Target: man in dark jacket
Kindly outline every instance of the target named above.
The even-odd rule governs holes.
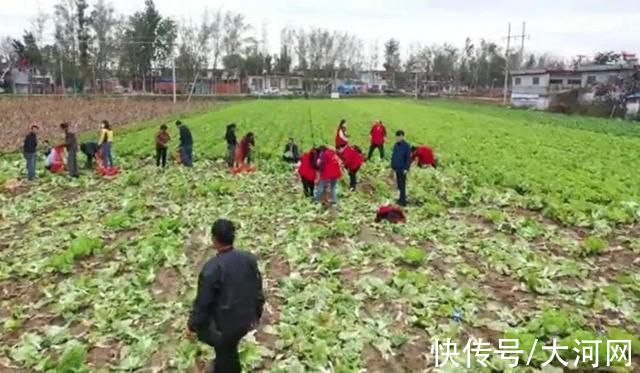
[[[285,146],[283,153],[283,160],[288,163],[297,163],[300,158],[298,145],[295,142],[293,138],[289,138],[288,142]]]
[[[237,143],[236,132],[235,134],[236,124],[232,123],[226,126],[226,130],[225,139],[227,143],[227,161],[228,167],[233,167],[234,163]]]
[[[258,268],[256,259],[252,254],[234,248],[235,229],[232,222],[224,219],[218,219],[212,227],[213,246],[217,254],[204,265],[199,275],[197,296],[194,302],[188,325],[189,332],[196,333],[199,340],[214,347],[216,355],[212,370],[217,373],[237,373],[241,371],[238,349],[239,342],[250,329],[255,326],[262,316],[264,301],[261,275]]]
[[[175,122],[179,129],[179,138],[180,142],[179,147],[182,164],[187,167],[192,167],[193,161],[192,155],[193,147],[193,140],[191,132],[179,119]]]
[[[85,169],[92,169],[93,167],[93,161],[98,151],[99,145],[95,142],[84,142],[86,143],[81,143],[80,148],[81,151],[86,157]]]
[[[26,135],[23,146],[23,154],[26,161],[26,164],[28,180],[34,180],[36,177],[36,171],[37,149],[37,130],[40,128],[36,125],[33,125],[30,130],[30,132]]]
[[[399,198],[397,202],[400,206],[406,206],[407,202],[406,197],[406,179],[411,163],[411,146],[404,140],[405,132],[399,129],[396,133],[396,143],[394,144],[391,163],[391,168],[394,170],[396,178],[397,186],[399,190]]]
[[[65,145],[67,152],[67,165],[69,176],[74,177],[78,177],[77,162],[77,154],[78,146],[76,137],[75,133],[71,132],[69,129],[69,124],[65,122],[60,125],[61,129],[64,131],[65,137]]]

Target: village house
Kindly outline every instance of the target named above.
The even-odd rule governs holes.
[[[621,80],[629,77],[634,73],[635,69],[634,65],[630,64],[610,64],[606,65],[588,65],[578,66],[575,71],[581,75],[581,87],[587,87],[591,85],[605,83],[617,83]]]
[[[389,86],[387,80],[385,79],[386,71],[372,70],[362,71],[359,74],[359,81],[361,81],[363,85],[362,88],[363,91],[371,93],[380,93],[385,91]]]
[[[551,69],[532,69],[532,70],[511,71],[512,83],[511,105],[518,107],[532,107],[541,110],[546,110],[549,106],[551,96],[554,94],[582,87],[582,79],[580,73],[571,70]]]
[[[271,93],[290,92],[297,92],[303,90],[303,81],[302,76],[290,74],[291,75],[256,75],[247,77],[247,83],[250,93],[255,94]]]

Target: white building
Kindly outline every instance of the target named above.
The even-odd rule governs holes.
[[[383,92],[390,86],[384,78],[385,71],[369,70],[371,71],[363,71],[359,73],[359,79],[357,79],[363,83],[363,90],[369,92]]]
[[[249,76],[247,79],[248,86],[251,93],[278,92],[290,92],[303,90],[303,82],[301,76],[289,75],[260,75],[258,76]]]
[[[547,69],[537,69],[533,70],[511,71],[512,83],[511,105],[519,107],[525,106],[543,110],[548,108],[550,103],[550,99],[553,94],[562,92],[582,87],[582,79],[580,74],[574,71],[569,70]]]
[[[581,86],[586,87],[597,84],[606,83],[616,83],[623,79],[627,78],[633,74],[634,70],[634,66],[630,64],[610,64],[606,65],[587,65],[579,66],[575,71],[581,75]]]

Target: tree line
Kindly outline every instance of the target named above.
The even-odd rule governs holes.
[[[0,41],[0,53],[6,60],[27,62],[29,66],[43,74],[51,73],[58,84],[86,86],[98,80],[115,77],[122,81],[142,81],[142,90],[149,90],[148,82],[156,70],[166,77],[174,62],[181,79],[190,80],[200,77],[244,77],[248,75],[300,73],[309,78],[357,78],[359,71],[384,69],[396,87],[408,86],[411,75],[422,79],[444,81],[472,88],[485,88],[499,85],[503,79],[507,57],[511,67],[541,68],[559,65],[562,61],[543,55],[522,56],[516,52],[506,57],[502,48],[494,42],[482,39],[477,41],[467,38],[461,48],[447,43],[430,45],[409,45],[402,57],[401,42],[392,38],[386,41],[380,51],[377,42],[367,44],[358,36],[349,32],[316,27],[286,27],[281,30],[279,51],[275,53],[269,50],[267,26],[262,25],[260,32],[242,14],[229,11],[204,9],[200,21],[183,20],[179,22],[160,13],[153,0],[145,0],[144,9],[129,15],[120,15],[108,0],[60,0],[49,13],[39,13],[20,39],[4,38]],[[53,41],[47,43],[44,33],[48,23],[54,24]]]

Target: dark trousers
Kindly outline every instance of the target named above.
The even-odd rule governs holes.
[[[215,359],[213,363],[213,372],[218,373],[241,373],[241,366],[238,348],[240,341],[245,334],[238,334],[240,335],[228,336],[223,336],[218,342],[214,344],[215,355]]]
[[[351,190],[355,190],[357,183],[357,170],[355,171],[349,171],[348,173],[350,181],[350,188]]]
[[[180,149],[181,157],[182,164],[187,167],[192,167],[193,163],[192,150],[192,145],[182,145]]]
[[[67,153],[67,165],[69,176],[73,177],[77,177],[78,176],[77,163],[77,151],[75,150],[68,150]]]
[[[235,158],[236,146],[235,144],[227,144],[227,161],[228,167],[233,167]]]
[[[309,180],[302,179],[303,189],[305,198],[306,197],[313,197],[314,195],[314,181],[307,181]]]
[[[167,153],[167,148],[156,148],[156,165],[159,167],[161,164],[163,168],[166,167]]]
[[[367,160],[371,160],[371,158],[375,149],[377,148],[379,151],[381,159],[384,159],[384,145],[377,145],[371,144],[369,150]]]
[[[86,169],[90,169],[93,168],[93,160],[95,155],[90,155],[85,153],[86,158],[85,167]]]
[[[38,153],[35,152],[31,153],[24,153],[24,157],[26,161],[26,164],[28,180],[34,180],[36,177],[36,166],[37,154]]]
[[[399,191],[399,195],[398,204],[402,206],[406,205],[407,201],[406,200],[406,180],[407,174],[406,176],[405,170],[395,170],[397,186]]]

